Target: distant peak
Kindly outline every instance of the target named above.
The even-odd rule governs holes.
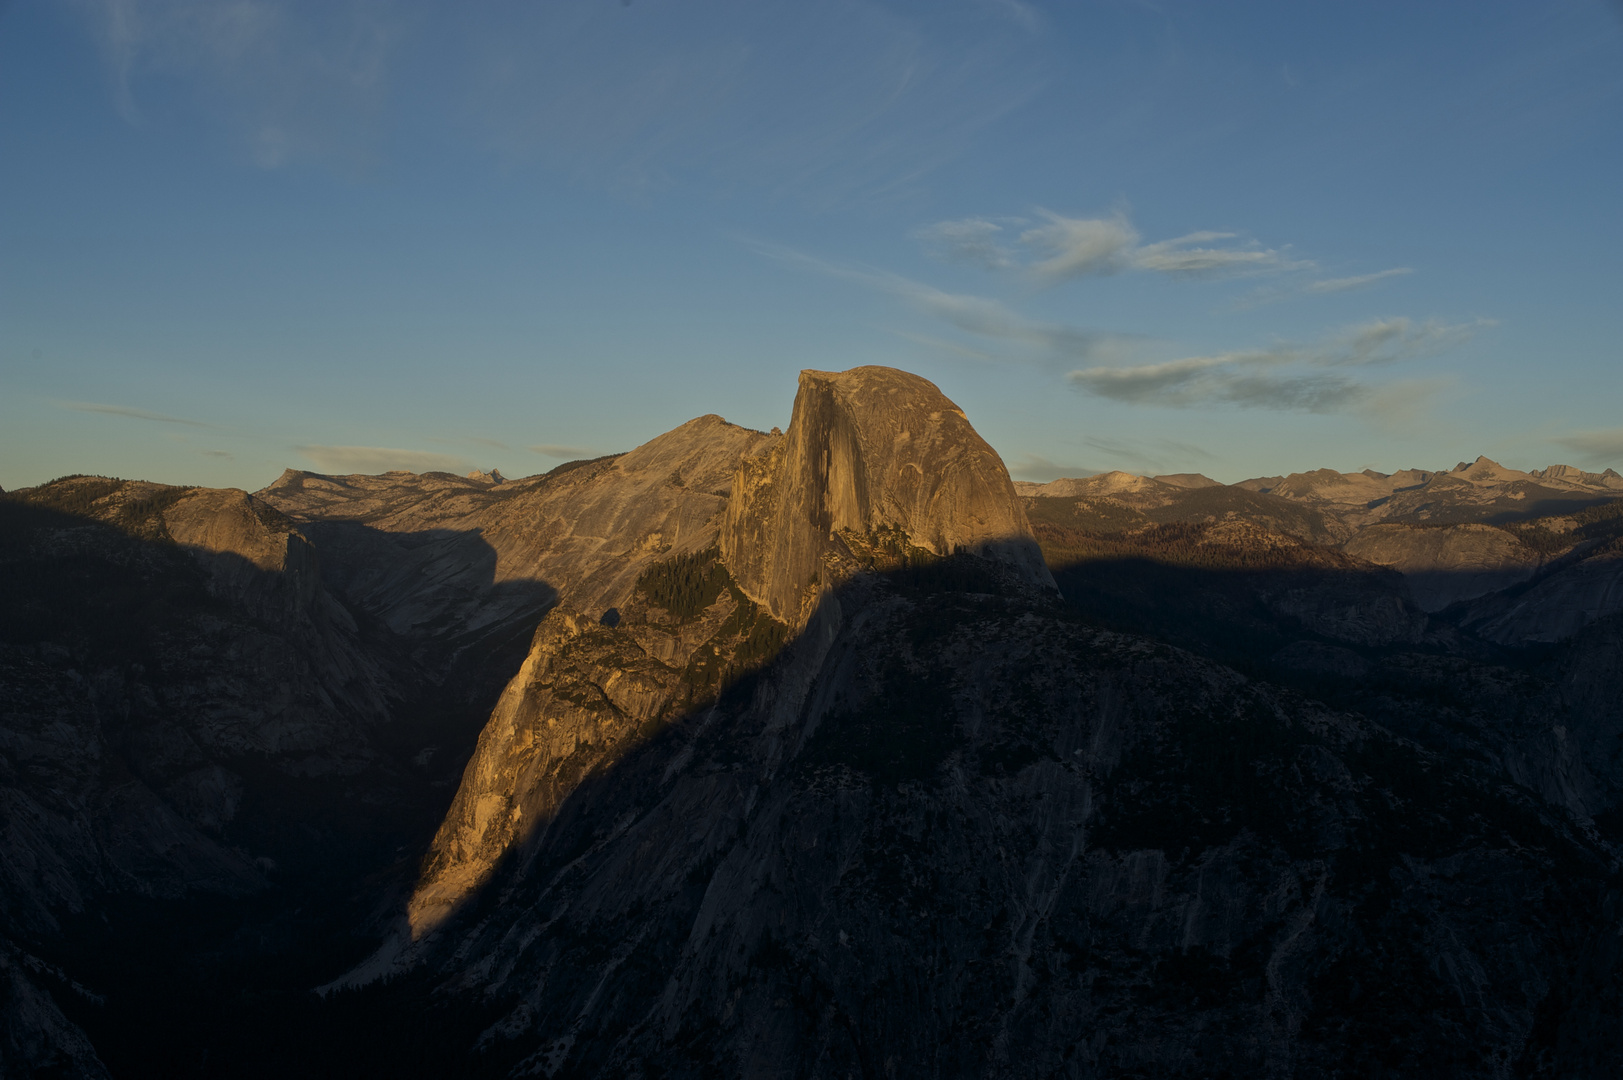
[[[1197,489],[1218,486],[1224,486],[1219,482],[1199,473],[1178,473],[1158,475],[1153,477],[1155,481],[1175,487],[1190,489]]]

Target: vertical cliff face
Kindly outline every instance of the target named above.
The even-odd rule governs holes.
[[[927,380],[891,368],[865,367],[839,373],[803,371],[788,433],[744,462],[736,477],[721,540],[723,557],[743,591],[786,623],[800,624],[818,595],[846,570],[860,567],[876,548],[916,549],[939,557],[965,550],[1007,565],[1019,579],[1037,587],[1054,587],[1002,459],[976,433],[961,410]]]
[[[690,553],[719,543],[723,566],[708,572],[727,578],[701,614],[675,621],[631,587],[661,553],[640,542],[650,526],[631,515],[604,521],[598,531],[603,553],[583,576],[619,582],[583,610],[566,602],[544,620],[523,668],[509,685],[483,734],[409,906],[410,937],[418,939],[440,925],[491,875],[509,850],[542,828],[591,770],[609,766],[649,731],[684,714],[713,665],[734,672],[792,627],[802,627],[819,598],[855,572],[968,551],[994,562],[1018,585],[1051,589],[1053,584],[1002,462],[952,402],[921,377],[873,366],[841,373],[803,372],[788,435],[744,441],[724,436],[740,429],[694,422],[625,456],[614,471],[594,480],[603,501],[649,508],[657,502],[632,485],[641,472],[630,466],[661,445],[679,442],[689,456],[706,447],[707,475],[730,458],[732,481],[726,514],[687,538]],[[619,621],[599,620],[597,612],[611,603]],[[376,964],[357,973],[360,979],[386,970]],[[655,472],[661,479],[677,467],[666,461]]]

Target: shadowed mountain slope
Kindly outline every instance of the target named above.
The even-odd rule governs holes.
[[[789,430],[739,462],[716,556],[682,567],[700,592],[684,617],[659,602],[660,581],[643,574],[639,596],[623,601],[619,622],[608,628],[586,614],[562,609],[547,619],[485,732],[411,904],[408,923],[413,942],[434,929],[490,875],[518,839],[549,819],[580,777],[615,760],[633,742],[753,664],[814,610],[817,597],[858,573],[964,553],[988,560],[1017,588],[1052,589],[1051,581],[1001,463],[947,398],[923,379],[887,369],[862,368],[839,374],[804,372]],[[358,978],[374,977],[398,961],[386,955]]]
[[[1241,1075],[1535,1073],[1554,1060],[1575,1075],[1604,1075],[1621,988],[1615,951],[1596,950],[1618,919],[1613,847],[1584,822],[1616,803],[1618,773],[1595,737],[1617,721],[1598,704],[1569,708],[1550,677],[1457,657],[1483,648],[1414,605],[1402,575],[1332,548],[1321,512],[1275,497],[1206,486],[1115,511],[1072,497],[1069,525],[1039,515],[1035,536],[1096,544],[1072,565],[1048,548],[1068,598],[1091,610],[1073,575],[1094,564],[1123,621],[1278,674],[1280,681],[1350,701],[1340,672],[1385,661],[1403,672],[1383,713],[1430,745],[1142,636],[1099,630],[996,548],[930,543],[918,517],[862,509],[871,445],[903,426],[887,413],[844,408],[822,373],[807,373],[789,434],[741,463],[720,550],[652,563],[614,625],[561,607],[548,616],[480,742],[397,938],[348,982],[374,984],[335,995],[382,1011],[460,1001],[475,1075],[1112,1075],[1203,1076],[1212,1064]],[[1466,691],[1482,678],[1526,682],[1539,714],[1513,719],[1503,700]],[[1573,757],[1540,739],[1583,715],[1591,743]],[[1461,710],[1456,731],[1421,719],[1425,695]],[[1148,521],[1186,498],[1220,521]],[[938,452],[918,459],[923,491],[948,486],[928,465],[962,458]],[[1523,906],[1533,896],[1551,919],[1530,930]],[[1127,517],[1093,534],[1086,515]]]
[[[1019,490],[961,412],[925,380],[887,369],[804,373],[787,433],[766,435],[703,416],[632,451],[521,480],[440,474],[331,477],[291,472],[256,496],[80,477],[0,499],[0,570],[5,576],[0,732],[0,1062],[8,1075],[106,1076],[1267,1076],[1609,1077],[1622,1050],[1623,592],[1612,589],[1623,520],[1606,476],[1556,468],[1516,476],[1482,461],[1437,474],[1294,477],[1227,487],[1195,475],[1090,478]],[[1414,490],[1413,516],[1371,516]]]
[[[620,456],[564,465],[542,476],[495,484],[443,474],[328,477],[290,471],[258,496],[300,521],[321,546],[330,574],[353,603],[376,614],[398,632],[470,633],[517,618],[533,620],[554,601],[599,613],[625,599],[643,564],[664,554],[696,550],[713,543],[738,459],[771,437],[705,415]]]

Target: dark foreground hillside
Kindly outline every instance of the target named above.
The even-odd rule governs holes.
[[[419,968],[388,985],[355,993],[381,1012],[427,999],[481,1008],[462,1033],[481,1049],[467,1073],[638,1076],[786,1075],[1065,1076],[1609,1075],[1618,1053],[1617,885],[1607,844],[1482,760],[1426,750],[1356,716],[1334,712],[1168,646],[1095,628],[1060,604],[1025,597],[952,561],[864,580],[834,595],[773,665],[589,775],[471,902]]]

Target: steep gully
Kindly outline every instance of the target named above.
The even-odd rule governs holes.
[[[260,496],[296,517],[340,603],[398,646],[417,688],[462,685],[454,668],[551,605],[494,711],[469,699],[462,725],[490,718],[415,885],[404,862],[370,882],[342,879],[377,905],[386,943],[323,1003],[288,997],[251,1054],[150,1010],[159,1036],[214,1050],[213,1062],[168,1060],[166,1075],[252,1075],[254,1067],[406,1074],[536,1072],[749,1072],[1112,1075],[1124,1069],[1193,1076],[1213,1060],[1250,1073],[1310,1075],[1364,1055],[1370,1066],[1486,1075],[1603,1061],[1616,1000],[1612,818],[1618,797],[1615,620],[1598,610],[1570,643],[1530,659],[1416,607],[1401,577],[1223,509],[1200,515],[1171,560],[1137,532],[1095,528],[1083,512],[1154,514],[1156,507],[1022,504],[992,452],[934,387],[898,372],[806,375],[787,436],[766,436],[704,417],[630,454],[510,486],[445,477],[324,478],[292,473]],[[230,538],[198,543],[181,522],[168,533],[219,564],[210,594],[250,611]],[[1071,607],[1058,605],[1026,517],[1030,510],[1051,554],[1077,543],[1117,546],[1059,574]],[[1100,623],[1179,642],[1326,706]],[[126,1047],[117,1075],[156,1074],[151,1043]],[[315,949],[334,975],[357,938]],[[79,1012],[104,1057],[108,1024],[90,1007]],[[68,1025],[57,1039],[65,1060],[86,1061]],[[427,761],[460,765],[453,745]]]

